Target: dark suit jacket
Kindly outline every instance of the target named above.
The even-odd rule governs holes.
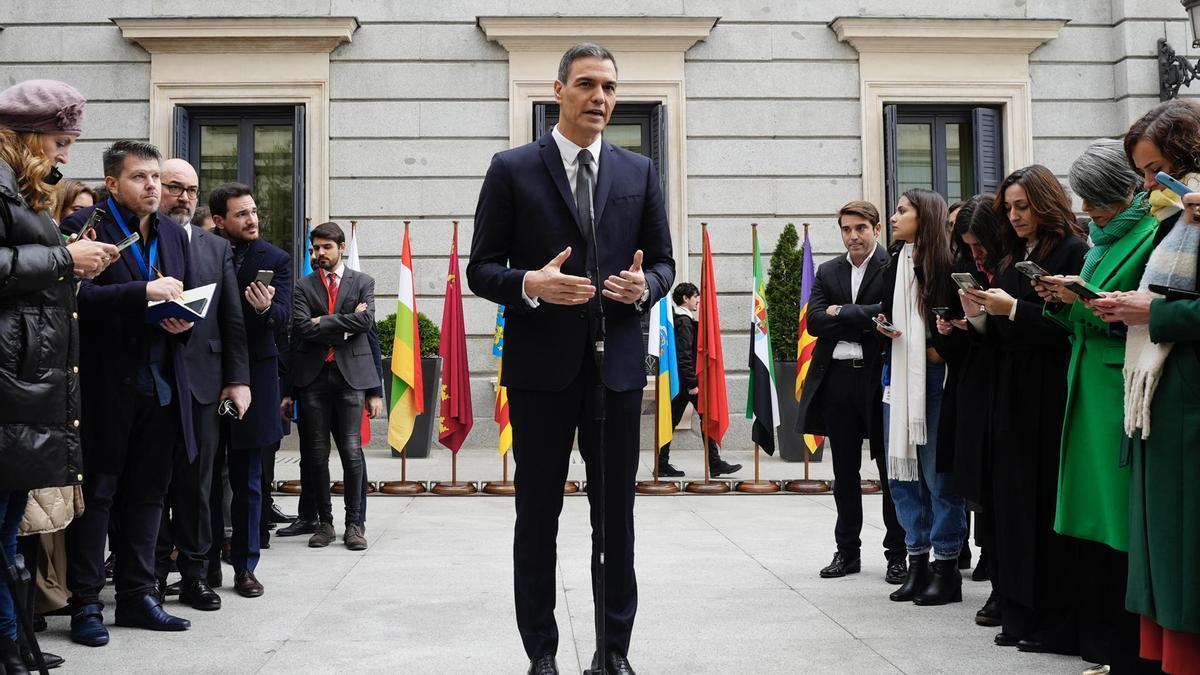
[[[844,254],[818,267],[809,303],[807,319],[809,331],[817,340],[799,405],[797,428],[802,433],[827,435],[827,424],[820,405],[813,405],[820,397],[821,386],[828,371],[837,342],[846,341],[861,343],[868,384],[865,399],[861,402],[863,415],[870,425],[863,435],[870,438],[870,428],[877,420],[880,403],[880,383],[881,353],[878,341],[872,337],[875,325],[872,320],[880,303],[883,283],[881,274],[889,258],[881,242],[868,263],[856,298],[852,298],[851,266]],[[832,305],[841,305],[838,316],[829,316],[825,310]],[[872,456],[876,452],[872,443]]]
[[[286,331],[292,295],[292,266],[289,254],[265,240],[259,239],[250,243],[241,266],[237,271],[237,293],[242,296],[241,307],[245,328],[250,370],[251,404],[241,420],[230,421],[230,439],[232,448],[248,448],[269,446],[283,437],[283,422],[278,408],[281,398],[279,374],[280,351],[276,339]],[[268,269],[275,271],[271,284],[275,290],[272,306],[261,315],[244,299],[244,291],[254,280],[258,271]]]
[[[227,384],[250,384],[245,325],[243,321],[241,292],[234,268],[231,247],[226,239],[193,226],[189,247],[191,268],[195,287],[216,282],[217,286],[205,320],[195,324],[185,350],[192,395],[198,403],[207,405],[216,403],[222,387]]]
[[[506,306],[503,384],[512,388],[545,391],[562,391],[577,377],[585,357],[590,358],[589,337],[590,320],[588,306],[558,306],[543,302],[533,309],[521,298],[524,272],[541,268],[569,245],[574,251],[561,270],[568,275],[587,276],[589,237],[580,221],[558,147],[550,133],[532,143],[495,155],[484,180],[477,205],[470,259],[466,271],[469,288],[477,295]],[[594,203],[601,280],[629,268],[636,250],[643,250],[643,268],[650,294],[643,311],[666,294],[675,279],[671,240],[658,177],[649,159],[604,142],[600,156]],[[640,314],[636,307],[603,299],[607,330],[604,382],[613,391],[634,391],[646,384]]]
[[[379,386],[379,359],[373,356],[368,334],[374,331],[374,280],[369,275],[345,267],[338,289],[334,314],[328,311],[328,292],[318,270],[308,275],[298,282],[292,306],[292,340],[288,372],[293,388],[305,387],[313,382],[323,367],[328,349],[333,346],[336,366],[352,389],[368,390]],[[368,305],[366,311],[354,312],[360,302]],[[314,317],[321,317],[318,324],[311,323]]]
[[[93,280],[82,280],[79,291],[80,367],[82,402],[81,431],[86,471],[118,474],[123,470],[126,451],[132,430],[135,401],[137,397],[137,372],[144,364],[149,332],[163,329],[146,323],[146,282],[139,268],[134,247],[122,251],[121,258]],[[181,434],[189,461],[197,456],[190,405],[191,393],[184,347],[192,331],[177,335],[164,334],[166,355],[173,371],[173,403],[178,405],[181,422]],[[158,259],[155,266],[162,274],[182,280],[186,289],[194,287],[188,256],[187,235],[180,225],[157,216]],[[107,213],[96,226],[97,240],[115,244],[125,238],[112,213]],[[77,231],[95,209],[91,207],[77,212],[63,223],[63,230]],[[131,230],[138,225],[127,215],[126,221]],[[172,447],[163,447],[162,452],[172,452]]]

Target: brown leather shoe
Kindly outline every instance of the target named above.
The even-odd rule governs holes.
[[[362,530],[362,526],[358,524],[349,524],[344,532],[343,541],[347,549],[354,551],[359,551],[367,549],[368,545]]]
[[[234,586],[237,593],[243,597],[252,598],[261,596],[264,592],[264,587],[257,579],[252,571],[246,570],[236,572]]]
[[[334,527],[331,523],[320,523],[308,541],[308,546],[314,548],[319,548],[326,547],[336,539],[336,535]]]

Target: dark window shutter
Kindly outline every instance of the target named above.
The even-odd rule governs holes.
[[[664,205],[669,215],[668,165],[666,160],[667,118],[667,110],[665,104],[659,104],[652,109],[650,118],[650,141],[649,146],[651,159],[659,176],[660,186],[664,200]]]
[[[975,151],[976,194],[994,194],[1004,177],[1004,163],[1001,133],[1001,110],[981,107],[972,110],[973,132]]]
[[[189,153],[190,147],[190,116],[187,108],[176,105],[173,109],[173,141],[171,158],[182,158],[191,161]]]
[[[877,205],[881,213],[890,213],[898,200],[897,188],[898,182],[897,127],[897,105],[884,105],[885,196],[886,204]],[[890,228],[884,228],[885,233],[890,237]]]
[[[533,110],[533,137],[535,140],[540,138],[550,131],[552,125],[548,121],[547,110],[549,106],[545,103],[535,103]]]
[[[306,108],[302,103],[293,107],[293,147],[294,151],[293,178],[293,278],[298,279],[303,268],[303,256],[308,255],[307,233],[305,229],[305,218],[308,213],[306,199],[307,164],[306,135]]]

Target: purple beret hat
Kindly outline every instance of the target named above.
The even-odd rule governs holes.
[[[21,82],[0,92],[0,127],[22,132],[81,134],[82,130],[82,118],[86,99],[74,88],[64,82],[42,79]]]

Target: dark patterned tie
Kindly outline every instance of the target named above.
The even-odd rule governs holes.
[[[593,208],[592,197],[594,193],[595,175],[592,165],[593,158],[589,150],[585,148],[580,150],[577,156],[578,170],[575,192],[577,207],[581,223],[586,229],[591,227],[593,215]]]

